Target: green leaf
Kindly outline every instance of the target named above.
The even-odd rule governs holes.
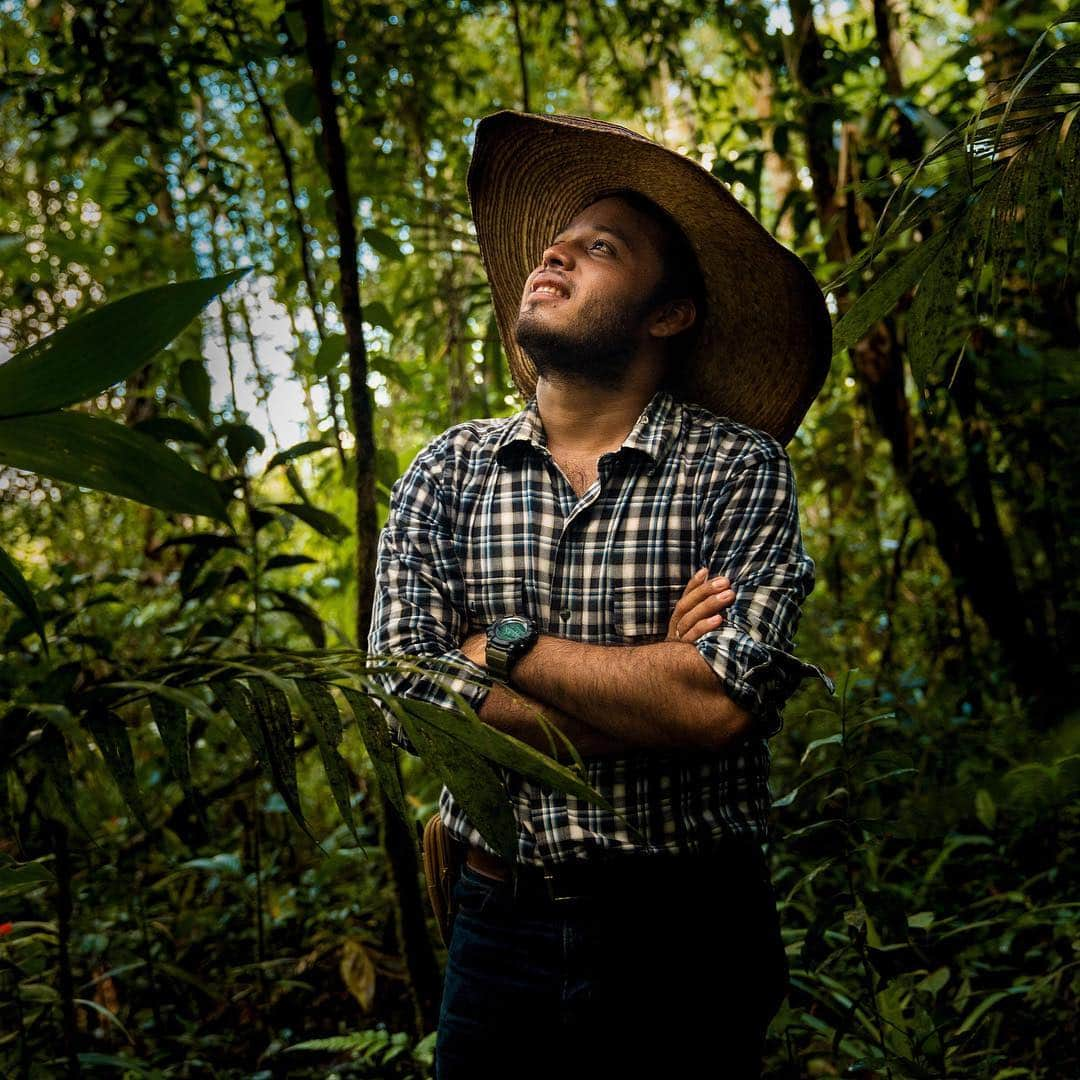
[[[266,467],[265,472],[269,472],[274,468],[303,456],[325,449],[331,448],[331,444],[323,441],[305,441],[283,450],[277,452],[270,460]]]
[[[64,818],[69,817],[83,832],[87,832],[77,813],[73,778],[66,741],[62,732],[54,723],[47,723],[42,732],[42,737],[37,746],[37,751],[45,767],[45,771],[55,796],[55,811]]]
[[[1023,183],[1026,153],[1021,151],[1010,158],[1001,174],[996,188],[989,244],[992,266],[991,310],[996,314],[1000,299],[1002,284],[1012,262],[1015,226],[1019,210],[1018,199]]]
[[[351,535],[350,530],[336,516],[331,513],[307,504],[278,503],[273,505],[299,519],[322,535],[334,540],[344,540]]]
[[[444,785],[450,789],[456,801],[486,841],[508,862],[516,861],[518,849],[518,825],[503,781],[489,761],[457,739],[447,735],[436,727],[422,724],[405,708],[403,726],[407,736],[422,758]]]
[[[400,703],[405,711],[417,719],[459,741],[471,750],[498,764],[544,784],[556,791],[568,793],[599,806],[610,809],[610,804],[573,771],[537,749],[516,738],[468,716],[425,702],[404,698]]]
[[[201,806],[201,800],[194,787],[191,774],[187,716],[187,710],[175,701],[155,694],[150,697],[151,711],[165,750],[171,773],[193,805]]]
[[[368,323],[393,332],[394,326],[394,319],[386,305],[380,301],[369,301],[364,304],[363,311],[363,319]]]
[[[341,361],[347,349],[347,339],[344,334],[334,333],[328,335],[323,342],[316,356],[313,367],[314,372],[317,376],[324,377],[337,367]]]
[[[840,731],[831,735],[813,740],[806,747],[800,759],[800,764],[805,764],[806,760],[818,749],[826,746],[839,744],[843,742],[843,735]]]
[[[313,87],[309,81],[299,81],[292,84],[285,89],[283,96],[285,105],[289,113],[300,126],[307,127],[318,117],[318,104]]]
[[[892,312],[903,295],[913,287],[940,250],[948,235],[947,230],[940,230],[928,239],[908,250],[898,262],[882,275],[860,296],[834,327],[833,352],[834,356],[857,343],[872,326],[886,315]]]
[[[401,364],[385,353],[377,353],[369,356],[369,364],[370,370],[380,373],[396,385],[407,391],[412,391],[412,382],[407,373]]]
[[[52,411],[91,397],[133,373],[171,342],[212,299],[249,271],[245,268],[214,277],[148,289],[114,302],[80,318],[15,355],[0,367],[0,416],[11,417]]]
[[[159,697],[210,722],[214,719],[213,711],[201,697],[190,689],[173,686],[159,682],[147,680],[123,680],[108,683],[111,688],[135,690],[151,698]]]
[[[371,229],[363,231],[363,241],[369,245],[377,254],[385,258],[396,260],[402,258],[402,252],[396,241],[388,235],[380,231]]]
[[[2,548],[0,548],[0,589],[29,620],[38,634],[46,651],[48,647],[43,620],[28,584],[17,566]]]
[[[270,571],[283,568],[289,568],[316,563],[315,559],[309,556],[294,554],[279,554],[271,557],[263,567],[264,571]]]
[[[251,697],[246,688],[238,680],[211,680],[210,684],[215,696],[251,746],[257,761],[269,778],[273,780],[265,736],[261,725],[252,705]]]
[[[171,417],[154,417],[134,425],[132,429],[161,441],[167,440],[197,444],[206,447],[210,445],[210,440],[204,432],[188,421]]]
[[[982,1018],[993,1008],[1008,997],[1026,993],[1032,988],[1031,984],[1015,985],[1006,990],[990,993],[964,1020],[953,1032],[954,1037],[960,1036],[975,1027]]]
[[[235,423],[221,426],[218,431],[225,430],[225,445],[227,454],[235,466],[240,467],[249,451],[260,453],[265,449],[265,439],[261,433],[248,424]]]
[[[268,590],[269,594],[277,600],[277,605],[271,610],[284,612],[294,617],[300,624],[316,648],[321,649],[326,647],[326,634],[322,619],[312,607],[290,593],[278,590]]]
[[[388,488],[391,488],[400,475],[400,466],[396,455],[393,450],[388,447],[379,447],[376,451],[375,472],[376,478]]]
[[[974,803],[976,816],[986,829],[993,831],[996,821],[996,805],[989,791],[984,788],[979,788],[976,793]]]
[[[5,900],[53,883],[55,877],[40,860],[0,866],[0,899]]]
[[[1025,168],[1022,201],[1024,208],[1025,259],[1029,284],[1034,287],[1036,270],[1045,245],[1045,236],[1049,219],[1052,187],[1058,140],[1060,132],[1060,123],[1055,123],[1046,131],[1041,134],[1030,152]]]
[[[85,723],[93,737],[109,771],[133,815],[143,828],[149,830],[136,780],[134,758],[125,724],[117,714],[111,710],[95,704],[85,714]]]
[[[355,841],[359,844],[360,838],[356,829],[351,803],[349,770],[338,749],[343,737],[343,728],[336,700],[331,692],[323,684],[310,680],[296,680],[295,684],[313,720],[312,726],[322,759],[325,773],[340,813]]]
[[[399,770],[385,717],[378,706],[370,697],[351,687],[338,685],[339,689],[348,703],[356,721],[359,732],[370,759],[376,780],[384,797],[405,822],[409,823],[412,817],[407,808]]]
[[[938,255],[929,266],[918,287],[907,315],[907,344],[908,358],[915,382],[921,392],[925,391],[928,377],[938,358],[956,308],[956,291],[966,249],[965,221],[947,228],[948,236]]]
[[[207,372],[202,362],[190,359],[181,363],[178,375],[181,389],[193,413],[208,424],[211,418],[210,404],[211,400],[211,383]]]
[[[1075,248],[1077,233],[1080,228],[1080,112],[1073,112],[1062,149],[1062,191],[1063,213],[1067,245],[1067,263],[1062,273],[1067,273],[1072,264]]]
[[[286,693],[262,679],[254,678],[248,680],[252,706],[262,729],[268,758],[275,786],[298,824],[310,836],[307,824],[302,812],[296,768],[296,752],[292,714]]]
[[[28,417],[0,419],[0,464],[41,474],[56,480],[104,491],[168,511],[203,515],[228,523],[226,509],[213,480],[191,468],[178,454],[148,436],[137,433],[121,425],[75,412],[59,412]]]

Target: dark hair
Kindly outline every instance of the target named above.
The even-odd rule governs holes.
[[[697,313],[693,325],[668,340],[668,355],[676,364],[690,352],[706,316],[706,300],[703,276],[694,250],[685,234],[674,218],[648,197],[633,189],[615,189],[599,194],[593,202],[605,198],[620,198],[629,204],[632,208],[658,225],[662,239],[661,258],[661,277],[650,300],[653,306],[688,297],[693,301]]]

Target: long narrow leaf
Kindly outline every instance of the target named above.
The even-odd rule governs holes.
[[[133,373],[168,344],[215,297],[249,271],[247,267],[210,278],[150,288],[111,303],[80,318],[15,355],[0,368],[0,416],[12,417],[52,411],[87,399]]]
[[[343,729],[337,703],[332,693],[322,684],[312,680],[296,680],[295,685],[312,718],[312,729],[316,738],[328,782],[340,813],[355,841],[360,844],[360,838],[356,829],[350,796],[349,770],[338,749],[343,736]]]
[[[384,716],[377,705],[369,697],[352,687],[339,685],[339,689],[348,703],[356,721],[360,735],[369,756],[376,779],[384,797],[406,823],[410,822],[411,816],[407,808],[399,770]]]
[[[907,324],[908,359],[916,385],[923,392],[932,368],[946,339],[956,307],[956,290],[966,248],[966,218],[946,229],[948,235],[942,245],[937,258],[932,261],[922,278],[908,313]]]
[[[211,680],[210,685],[216,697],[251,746],[257,761],[267,774],[268,778],[273,779],[270,767],[268,750],[264,734],[251,702],[250,694],[242,684],[233,679]]]
[[[341,540],[346,539],[351,535],[347,526],[331,513],[305,503],[278,503],[278,508],[283,510],[307,524],[317,532],[331,539]]]
[[[296,821],[306,833],[310,834],[301,806],[296,768],[296,751],[292,715],[286,693],[262,679],[250,679],[249,684],[252,704],[258,717],[266,742],[267,753],[275,784]]]
[[[120,717],[110,709],[94,706],[86,713],[85,722],[95,741],[109,772],[134,816],[144,829],[149,829],[135,775],[135,762],[126,727]]]
[[[454,796],[471,822],[489,844],[508,862],[516,861],[518,846],[518,826],[502,779],[487,760],[460,741],[445,734],[437,728],[423,724],[406,711],[404,724],[406,733],[424,760]]]
[[[115,423],[76,412],[59,412],[35,416],[0,420],[0,464],[44,475],[56,480],[104,491],[171,512],[199,514],[228,523],[226,509],[216,486],[210,478],[192,469],[177,453],[153,439]]]
[[[833,336],[833,356],[858,342],[871,326],[894,309],[900,299],[922,276],[930,262],[940,250],[948,235],[947,230],[940,230],[905,254],[901,260],[893,266],[862,294],[835,326]]]
[[[201,801],[194,787],[191,774],[187,714],[186,709],[174,700],[153,694],[150,698],[151,711],[165,750],[171,773],[193,805],[201,808]]]
[[[402,707],[417,719],[459,741],[473,751],[496,763],[546,785],[556,791],[567,793],[610,810],[608,802],[571,770],[540,751],[518,739],[482,723],[471,724],[467,718],[449,710],[425,702],[405,700]]]
[[[0,548],[0,592],[7,596],[31,623],[38,634],[46,651],[48,647],[43,620],[28,584],[18,568],[2,548]]]

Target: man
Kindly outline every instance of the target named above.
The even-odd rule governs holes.
[[[369,649],[473,664],[479,680],[385,676],[390,692],[453,707],[447,685],[464,694],[483,721],[546,750],[535,713],[561,728],[585,757],[588,782],[609,800],[614,813],[503,771],[519,827],[516,875],[496,855],[444,787],[440,800],[442,821],[469,850],[459,884],[436,1053],[437,1079],[540,1076],[758,1076],[767,1026],[786,990],[786,963],[761,842],[767,836],[769,737],[780,728],[780,706],[805,676],[829,677],[790,652],[802,602],[813,586],[814,564],[801,545],[794,478],[784,448],[828,373],[830,330],[823,299],[810,273],[698,165],[622,128],[579,118],[499,113],[480,122],[468,181],[477,233],[512,374],[527,406],[510,419],[461,423],[429,443],[395,487],[378,554],[378,590]]]

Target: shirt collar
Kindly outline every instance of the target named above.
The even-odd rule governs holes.
[[[627,449],[642,452],[651,459],[654,467],[663,459],[679,425],[681,410],[679,404],[667,390],[659,389],[650,400],[620,447],[619,453]],[[538,409],[535,393],[523,409],[511,418],[496,446],[495,454],[500,463],[506,461],[513,450],[530,444],[546,452],[547,441]]]

